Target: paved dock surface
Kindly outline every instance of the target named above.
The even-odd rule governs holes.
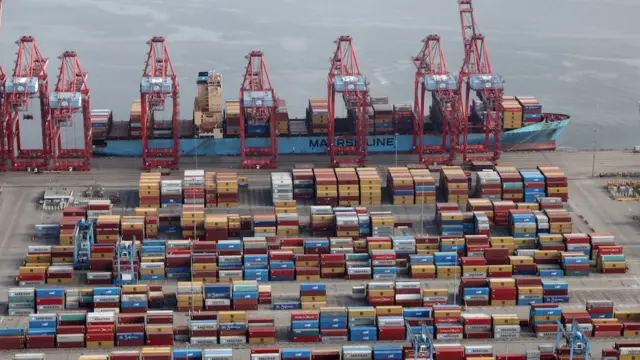
[[[640,214],[640,203],[613,201],[604,188],[608,178],[591,178],[593,152],[559,152],[505,153],[500,165],[511,165],[524,168],[540,165],[557,165],[564,169],[570,180],[568,206],[574,221],[574,232],[613,232],[619,244],[624,245],[629,269],[628,274],[612,275],[593,274],[588,277],[566,277],[570,291],[570,302],[562,307],[581,310],[587,300],[606,299],[614,301],[618,309],[640,309],[640,224],[634,217]],[[3,191],[0,197],[0,227],[4,230],[0,238],[0,312],[6,315],[7,287],[15,286],[15,275],[24,258],[27,246],[44,243],[33,239],[33,224],[58,222],[60,212],[48,213],[40,210],[37,202],[47,187],[65,187],[80,193],[88,186],[103,185],[106,193],[118,192],[123,200],[113,211],[129,215],[137,204],[137,184],[141,159],[94,159],[94,171],[83,173],[36,174],[28,173],[5,173],[0,176]],[[231,211],[243,214],[259,213],[270,210],[269,170],[238,170],[238,158],[198,158],[197,167],[214,171],[233,170],[249,177],[249,189],[241,194],[242,206]],[[595,172],[640,172],[640,154],[618,151],[596,152]],[[436,234],[432,224],[435,211],[434,206],[405,206],[383,205],[370,210],[392,210],[398,219],[409,220],[415,224],[412,231]],[[330,305],[345,305],[360,304],[350,296],[352,287],[363,281],[327,280]],[[523,334],[523,340],[508,343],[491,339],[495,352],[523,352],[540,344],[552,344],[556,339],[536,339],[530,334]],[[296,282],[272,282],[274,301],[292,300],[297,297],[300,284]],[[45,350],[50,360],[75,360],[80,354],[103,354],[111,349]],[[327,159],[323,156],[287,157],[281,156],[279,162],[281,170],[287,170],[297,163],[315,163],[317,167],[327,167]],[[265,307],[252,316],[274,316],[280,337],[285,338],[289,321],[289,311],[271,311]],[[484,308],[469,308],[470,312],[499,313],[516,313],[524,317],[527,313],[527,307],[488,307]],[[378,155],[369,159],[374,159],[384,181],[387,166],[396,166],[396,155]],[[423,287],[436,288],[450,288],[454,297],[458,282],[446,280],[423,280]],[[618,338],[592,339],[592,353],[597,360],[602,348],[610,348]],[[26,324],[26,317],[0,317],[0,326]],[[279,343],[279,347],[323,347],[340,345],[327,343],[315,344],[290,344],[285,341]],[[247,345],[235,347],[234,358],[245,360],[249,358]],[[398,166],[415,163],[416,156],[399,154],[397,162]],[[182,168],[196,168],[196,159],[182,159]],[[299,207],[303,223],[308,215],[308,207]],[[0,352],[0,359],[11,359],[13,352]],[[487,344],[487,341],[464,340],[463,344]],[[75,287],[84,285],[84,277],[79,273]],[[181,178],[181,172],[175,170],[169,178]],[[176,317],[178,323],[187,322],[183,314]],[[170,289],[176,284],[167,282],[166,286]],[[212,210],[226,212],[225,208]]]

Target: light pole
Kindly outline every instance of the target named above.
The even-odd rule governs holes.
[[[592,165],[591,178],[595,177],[595,165],[596,159],[597,141],[597,137],[598,129],[593,129],[594,134],[593,143]]]

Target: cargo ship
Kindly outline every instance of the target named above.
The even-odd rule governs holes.
[[[199,72],[197,80],[198,93],[194,101],[193,119],[180,120],[180,151],[182,156],[231,156],[240,154],[239,100],[222,100],[222,76],[215,71]],[[523,96],[504,96],[503,133],[500,141],[504,151],[555,150],[557,140],[570,120],[570,115],[543,112],[541,103],[533,97]],[[276,122],[279,135],[278,150],[280,154],[321,154],[327,152],[327,139],[328,107],[326,98],[311,97],[306,112],[306,116],[301,118],[290,118],[285,99],[273,99],[277,103]],[[414,113],[410,104],[389,104],[388,97],[370,97],[368,111],[368,152],[374,153],[411,152],[413,147],[413,127]],[[142,157],[140,122],[140,101],[136,100],[132,103],[129,121],[115,121],[110,110],[95,109],[91,113],[94,155],[114,157]],[[436,145],[441,142],[442,116],[432,106],[425,118],[425,145]],[[482,124],[486,114],[480,103],[473,103],[469,118],[470,125],[469,144],[484,144]],[[169,148],[171,144],[171,123],[166,121],[152,121],[153,127],[150,148]],[[268,123],[251,123],[249,118],[247,125],[247,147],[262,147],[268,144]],[[355,112],[347,108],[347,117],[336,119],[336,134],[348,136],[355,133]]]

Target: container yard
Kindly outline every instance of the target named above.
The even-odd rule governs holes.
[[[320,166],[282,167],[273,173],[244,170],[236,173],[214,166],[193,167],[167,174],[140,174],[134,165],[114,174],[107,159],[100,170],[74,177],[66,174],[40,175],[13,173],[5,181],[0,210],[7,232],[3,246],[6,307],[1,333],[7,358],[24,353],[46,353],[46,359],[75,359],[88,354],[125,358],[178,358],[187,353],[196,358],[251,359],[251,353],[284,359],[300,353],[308,358],[347,358],[352,353],[413,359],[413,349],[405,338],[408,331],[421,334],[423,324],[434,344],[434,357],[458,343],[463,358],[479,350],[494,358],[526,355],[524,350],[540,352],[540,359],[558,353],[554,346],[559,323],[568,331],[576,328],[588,336],[591,356],[599,359],[603,353],[619,359],[633,349],[640,304],[637,299],[635,223],[614,226],[637,202],[611,202],[604,188],[608,180],[588,178],[590,153],[535,153],[525,158],[509,154],[498,168],[474,170],[450,167],[432,171],[408,164],[412,157],[387,158],[388,167],[328,169]],[[42,178],[77,191],[95,182],[97,177],[107,193],[116,189],[122,197],[120,205],[93,199],[85,206],[70,206],[59,212],[41,212],[29,201],[42,189]],[[601,153],[602,172],[637,168],[631,153]],[[86,217],[92,225],[93,246],[83,247],[90,231],[77,223]],[[56,235],[34,224],[61,225]],[[249,189],[240,189],[237,182],[248,175]],[[227,199],[224,188],[235,190],[235,202]],[[466,188],[466,193],[451,194],[457,188]]]

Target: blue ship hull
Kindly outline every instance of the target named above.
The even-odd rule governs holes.
[[[504,150],[549,150],[555,148],[555,142],[570,120],[568,119],[558,121],[537,123],[518,129],[506,131],[502,134],[501,143]],[[240,154],[240,142],[238,138],[227,138],[223,139],[180,139],[180,150],[182,156],[231,156]],[[318,136],[310,136],[308,137],[283,137],[278,140],[279,154],[321,154],[327,152],[326,137]],[[411,152],[413,144],[412,135],[377,135],[368,137],[368,152],[373,153]],[[121,157],[142,157],[142,144],[140,139],[131,139],[129,140],[106,140],[104,146],[98,147],[94,146],[94,155],[98,156]],[[171,139],[153,139],[149,141],[151,148],[169,148],[171,144]],[[268,145],[268,139],[253,138],[247,140],[247,147],[263,147]],[[484,134],[469,134],[469,144],[484,144]],[[425,136],[425,145],[436,145],[440,143],[441,137],[433,135],[434,136]]]

